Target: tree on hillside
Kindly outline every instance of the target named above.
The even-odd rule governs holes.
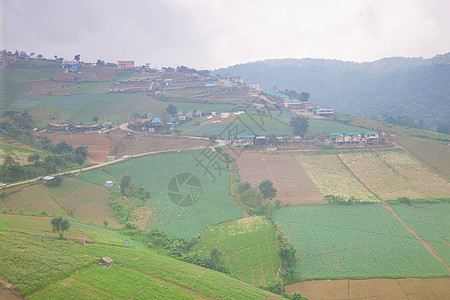
[[[217,248],[213,248],[210,253],[210,257],[216,264],[217,265],[222,265],[224,261],[224,257],[222,251],[221,251]]]
[[[29,163],[34,163],[36,165],[38,164],[40,159],[40,155],[37,153],[33,153],[35,154],[30,155],[27,160],[28,160]]]
[[[274,189],[273,183],[270,180],[266,179],[261,182],[259,186],[259,189],[262,194],[264,199],[268,199],[272,200],[277,195],[277,191],[275,187]]]
[[[92,120],[94,120],[92,121],[96,123],[99,119],[99,117],[98,116],[94,116]]]
[[[80,61],[80,54],[78,54],[74,56],[74,60],[78,62]]]
[[[304,137],[305,133],[306,134],[309,124],[308,118],[300,116],[295,116],[297,117],[292,117],[290,121],[290,126],[292,127],[293,133],[294,135]]]
[[[304,102],[308,102],[310,97],[310,94],[306,92],[302,92],[301,91],[300,96],[298,100]]]
[[[170,115],[175,116],[177,113],[178,112],[176,107],[172,104],[169,104],[166,109],[166,110]]]
[[[70,222],[62,217],[53,217],[51,221],[51,225],[53,229],[53,232],[57,232],[59,234],[59,238],[62,239],[63,237],[63,232],[68,230],[70,225]]]
[[[131,176],[129,175],[124,175],[121,180],[120,185],[121,190],[122,194],[130,194],[131,192],[132,187],[131,182]]]

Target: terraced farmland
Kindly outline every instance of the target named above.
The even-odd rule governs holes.
[[[286,207],[275,211],[274,218],[281,226],[297,249],[297,257],[296,276],[297,280],[308,280],[313,279],[389,277],[443,276],[450,275],[449,269],[443,264],[412,234],[408,230],[391,212],[380,204],[341,206],[314,206]],[[444,249],[448,250],[449,245],[441,244]],[[393,209],[397,210],[399,206],[392,205]],[[433,204],[429,204],[429,209],[433,209]],[[443,229],[438,224],[436,228]],[[448,225],[446,230],[448,235]]]
[[[217,248],[223,252],[225,259],[224,265],[227,267],[242,280],[255,286],[267,286],[272,284],[281,265],[281,261],[278,255],[279,243],[275,235],[275,229],[265,217],[259,216],[254,216],[232,221],[209,227],[203,232],[199,241],[194,247],[192,251],[202,256],[208,257],[212,249]]]
[[[210,225],[242,217],[242,211],[233,204],[229,195],[229,188],[230,180],[225,163],[220,160],[201,155],[199,151],[193,151],[190,153],[168,154],[154,155],[130,160],[126,162],[105,167],[104,171],[99,170],[82,173],[81,178],[101,185],[107,177],[117,183],[126,174],[130,175],[134,184],[143,187],[150,192],[150,199],[147,203],[154,207],[153,221],[149,228],[159,228],[174,236],[189,238],[196,237],[205,228]],[[183,181],[183,174],[188,174],[187,178],[199,178],[199,187],[195,189],[196,184],[189,189],[189,181]],[[178,183],[180,200],[170,197],[168,191],[177,185],[173,182]],[[190,195],[191,202],[181,203],[189,197],[180,197]],[[202,168],[202,164],[209,167]]]

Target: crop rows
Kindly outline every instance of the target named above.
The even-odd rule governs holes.
[[[297,250],[298,259],[296,270],[296,279],[335,278],[354,277],[359,278],[396,276],[430,276],[449,275],[448,271],[419,241],[409,234],[400,221],[395,218],[380,205],[372,205],[350,206],[321,206],[287,207],[274,212],[274,218],[282,227],[293,243]]]
[[[300,165],[323,196],[328,195],[334,195],[343,197],[347,199],[353,196],[362,201],[377,201],[376,197],[365,187],[357,179],[346,167],[335,154],[328,154],[326,155],[310,155],[306,156],[302,155],[297,155],[296,157]]]
[[[450,212],[450,204],[445,202],[441,203],[427,204],[416,204],[412,207],[399,205],[391,205],[392,209],[396,212],[399,217],[403,220],[425,241],[430,242],[447,264],[450,264],[450,248],[449,244],[450,240],[450,219],[448,215]]]
[[[199,255],[208,257],[212,249],[216,248],[222,251],[225,257],[224,265],[244,281],[257,286],[266,286],[272,283],[281,264],[281,262],[278,256],[279,243],[275,235],[275,229],[265,217],[248,217],[209,227],[204,232],[193,250]]]

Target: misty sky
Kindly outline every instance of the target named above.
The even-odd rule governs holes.
[[[386,57],[398,56],[413,57],[421,56],[427,58],[450,51],[450,1],[446,0],[228,0],[151,0],[144,1],[126,0],[0,0],[2,15],[0,48],[4,49],[40,53],[47,57],[59,56],[72,60],[75,54],[81,54],[81,60],[94,62],[99,58],[109,62],[128,59],[135,60],[138,65],[150,63],[152,67],[185,65],[190,67],[211,69],[270,58],[322,58],[358,61],[371,61]]]

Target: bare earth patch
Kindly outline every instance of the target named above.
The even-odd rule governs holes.
[[[131,135],[128,135],[128,132],[120,130],[116,130],[111,132],[109,136],[112,142],[112,146],[111,155],[115,155],[117,157],[121,157],[124,155],[135,155],[137,154],[158,151],[195,148],[211,146],[211,142],[201,139],[197,139],[172,135],[163,135],[148,133],[135,132]]]
[[[98,135],[98,132],[76,133],[73,134],[56,132],[52,133],[44,132],[40,132],[39,135],[47,137],[55,144],[61,141],[66,141],[70,145],[75,148],[82,146],[87,146],[88,156],[95,162],[102,162],[106,161],[111,149],[112,143],[107,134],[103,133]]]
[[[325,201],[319,192],[311,182],[294,157],[290,155],[279,155],[265,154],[261,152],[244,151],[239,154],[233,153],[233,156],[236,160],[242,182],[247,181],[254,187],[259,185],[262,180],[267,179],[271,180],[278,191],[277,198],[286,204],[297,204],[320,203]]]
[[[18,291],[14,289],[14,285],[0,278],[0,299],[8,300],[23,299]]]
[[[450,299],[450,278],[430,278],[426,279],[416,278],[403,278],[401,279],[378,279],[356,280],[332,280],[308,281],[296,283],[286,286],[285,290],[290,294],[298,292],[312,300],[317,299],[375,299]]]
[[[130,221],[131,222],[135,223],[139,228],[144,229],[148,227],[150,223],[153,219],[153,207],[149,206],[145,206],[135,209],[134,211]]]

